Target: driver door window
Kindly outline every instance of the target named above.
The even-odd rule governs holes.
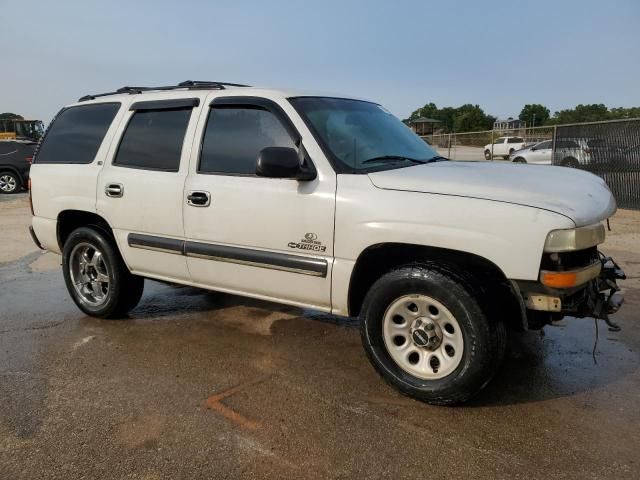
[[[212,173],[238,175],[255,175],[256,160],[260,151],[265,148],[275,146],[297,148],[291,137],[277,117],[268,110],[243,106],[239,107],[232,107],[226,106],[211,108],[202,145],[202,153],[198,170],[199,173]]]

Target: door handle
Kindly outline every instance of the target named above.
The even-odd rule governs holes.
[[[187,196],[187,201],[188,205],[198,207],[207,207],[210,205],[211,201],[210,193],[205,191],[191,191]]]
[[[124,188],[122,184],[116,183],[109,183],[111,184],[107,184],[105,188],[105,192],[106,196],[114,198],[118,198],[122,197],[124,192]]]

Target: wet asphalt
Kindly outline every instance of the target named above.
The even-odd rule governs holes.
[[[362,351],[356,319],[344,319],[239,297],[147,281],[143,300],[126,321],[100,320],[84,316],[68,297],[59,267],[37,268],[40,251],[0,266],[0,479],[92,478],[528,478],[640,478],[640,361],[639,290],[628,289],[626,307],[615,317],[624,329],[616,334],[600,323],[595,365],[592,356],[595,335],[594,320],[568,319],[543,331],[512,336],[505,362],[492,383],[469,405],[451,408],[429,406],[399,395],[377,376]]]

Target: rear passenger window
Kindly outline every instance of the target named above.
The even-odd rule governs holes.
[[[184,108],[182,109],[160,110],[139,110],[133,114],[123,135],[114,160],[113,164],[119,166],[171,172],[177,172],[179,168],[181,152],[188,123],[192,112],[192,108]]]
[[[271,112],[259,107],[237,106],[222,106],[211,108],[203,141],[201,156],[198,173],[221,173],[241,175],[255,175],[257,158],[260,151],[267,147],[275,146],[296,148],[294,141],[278,118]]]
[[[510,138],[509,138],[507,143],[523,143],[524,141],[525,140],[519,137],[512,137]]]
[[[57,116],[49,128],[37,153],[36,163],[77,164],[85,164],[93,162],[106,133],[120,107],[120,103],[99,103],[72,107],[62,110]]]

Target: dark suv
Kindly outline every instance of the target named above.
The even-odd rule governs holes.
[[[32,142],[16,140],[6,140],[0,141],[0,194],[8,194],[17,192],[26,187],[32,158],[34,154],[36,143]]]

